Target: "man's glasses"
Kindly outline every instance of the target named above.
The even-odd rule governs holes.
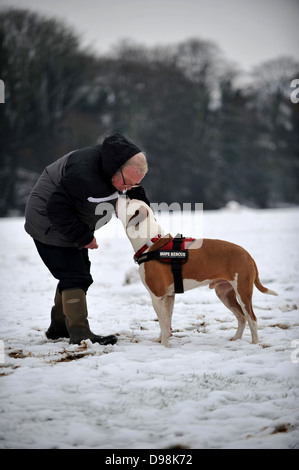
[[[128,188],[133,188],[141,186],[141,183],[131,184],[127,184],[125,181],[125,180],[122,169],[120,169],[121,177],[122,175],[123,185],[126,186]]]

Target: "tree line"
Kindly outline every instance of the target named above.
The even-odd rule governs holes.
[[[299,204],[299,105],[290,100],[292,79],[299,78],[299,63],[290,57],[280,57],[262,64],[246,76],[233,64],[225,59],[218,45],[210,41],[196,38],[177,44],[152,48],[125,40],[105,55],[96,55],[82,48],[77,34],[61,21],[45,18],[28,10],[10,9],[0,11],[0,77],[5,85],[5,103],[0,105],[0,216],[24,212],[27,196],[44,167],[71,150],[100,142],[110,132],[121,132],[137,143],[146,152],[150,170],[143,183],[151,202],[203,202],[205,210],[223,207],[230,199],[254,207],[274,207],[280,204]]]

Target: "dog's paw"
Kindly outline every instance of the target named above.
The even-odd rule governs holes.
[[[163,339],[162,338],[161,343],[164,347],[168,347],[169,345],[169,338],[165,339]]]

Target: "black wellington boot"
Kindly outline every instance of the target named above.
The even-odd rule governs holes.
[[[51,310],[51,323],[46,333],[46,338],[54,340],[61,338],[70,338],[69,332],[66,325],[66,318],[63,313],[62,302],[62,297],[57,287],[54,300],[54,305]]]
[[[115,344],[117,340],[116,336],[112,335],[106,336],[99,336],[91,332],[87,318],[88,315],[86,302],[86,295],[83,289],[77,288],[79,289],[73,289],[62,291],[62,299],[63,311],[66,317],[66,322],[70,336],[70,344],[80,344],[82,340],[90,339],[92,343],[98,343],[102,345]]]

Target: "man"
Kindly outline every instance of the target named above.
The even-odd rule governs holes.
[[[100,336],[91,332],[87,318],[86,292],[93,281],[90,272],[90,263],[87,249],[97,249],[98,245],[94,234],[95,229],[101,227],[101,219],[105,224],[111,217],[113,213],[96,215],[98,204],[105,203],[105,208],[111,207],[111,213],[118,197],[118,192],[126,190],[129,197],[149,202],[140,183],[147,171],[146,158],[139,147],[120,134],[116,133],[105,138],[102,144],[79,149],[69,153],[45,168],[28,198],[25,216],[25,229],[33,238],[40,256],[54,277],[59,280],[51,313],[51,323],[46,335],[48,339],[56,339],[69,336],[71,344],[80,344],[82,340],[87,339],[100,344],[115,344],[117,339],[114,335]]]

